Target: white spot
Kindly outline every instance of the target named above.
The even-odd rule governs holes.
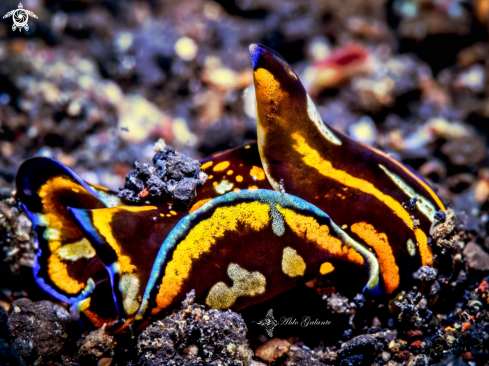
[[[236,83],[237,77],[236,73],[232,69],[222,67],[212,71],[209,76],[209,81],[215,85],[224,87],[229,88],[233,87]]]
[[[121,32],[115,39],[115,45],[119,52],[124,53],[129,50],[133,43],[133,36],[131,32]]]
[[[274,206],[270,205],[272,218],[272,228],[274,233],[278,236],[282,236],[285,232],[284,221],[282,216]]]
[[[367,116],[363,116],[358,122],[350,126],[348,130],[351,137],[356,140],[369,145],[373,145],[376,140],[377,136],[377,131],[374,123],[371,118]]]
[[[122,205],[121,200],[117,196],[98,190],[97,191],[97,195],[98,197],[108,208],[113,207],[121,206]]]
[[[282,264],[282,269],[283,273],[290,277],[294,277],[303,276],[305,272],[306,268],[306,264],[302,257],[298,254],[296,250],[290,247],[286,247],[283,251]]]
[[[83,239],[75,243],[65,245],[58,249],[57,253],[59,257],[65,260],[76,261],[82,258],[88,259],[92,258],[97,254],[86,238]]]
[[[47,228],[44,232],[43,234],[43,238],[47,240],[58,240],[60,236],[60,232],[58,230],[54,229]]]
[[[395,174],[391,172],[383,165],[379,164],[379,166],[406,195],[410,198],[417,197],[416,206],[431,222],[434,222],[434,217],[436,210],[434,206],[425,198],[418,194],[407,184],[400,177]]]
[[[48,220],[46,216],[41,214],[36,214],[38,222],[40,226],[47,226],[48,224]]]
[[[176,141],[184,145],[192,146],[196,144],[198,139],[196,135],[191,132],[185,119],[179,117],[174,119],[172,126],[172,130],[174,134]]]
[[[216,283],[211,289],[206,299],[206,304],[210,307],[216,309],[222,309],[231,307],[234,304],[238,297],[245,296],[256,296],[265,292],[266,284],[266,277],[258,271],[250,272],[236,264],[232,263],[228,267],[227,274],[233,281],[233,286],[229,287],[223,282]]]
[[[189,61],[194,59],[197,55],[198,51],[198,47],[196,43],[191,38],[185,37],[181,37],[175,44],[174,49],[178,56],[182,59],[186,61]]]
[[[140,304],[137,300],[139,293],[140,282],[134,275],[123,275],[119,284],[119,288],[123,296],[123,304],[125,311],[127,315],[131,315],[135,313],[139,308]]]
[[[317,109],[314,103],[308,94],[307,97],[307,109],[309,118],[315,123],[319,131],[327,140],[336,145],[341,145],[342,143],[323,122]]]
[[[416,246],[412,240],[410,239],[408,239],[407,243],[407,247],[408,251],[411,256],[415,256],[416,254]]]
[[[233,183],[228,182],[227,180],[222,180],[215,188],[216,192],[220,194],[224,194],[225,192],[230,191],[233,187]]]

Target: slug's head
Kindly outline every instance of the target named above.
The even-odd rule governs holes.
[[[272,128],[276,125],[280,125],[280,129],[287,129],[291,121],[295,120],[294,116],[301,115],[301,111],[306,112],[307,116],[307,94],[297,75],[288,63],[278,54],[265,46],[255,44],[251,44],[249,48],[253,65],[257,107],[258,123],[261,128],[265,129]]]

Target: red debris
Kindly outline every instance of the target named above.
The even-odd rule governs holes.
[[[483,280],[479,286],[478,285],[478,289],[480,292],[484,292],[489,286],[488,282],[484,280]]]
[[[143,198],[148,196],[149,194],[149,192],[147,188],[145,187],[139,194],[139,196]]]
[[[424,343],[420,340],[416,340],[418,341],[415,341],[411,343],[411,347],[413,347],[420,348],[422,343]]]
[[[409,330],[407,333],[409,337],[410,338],[423,336],[423,332],[420,330]]]

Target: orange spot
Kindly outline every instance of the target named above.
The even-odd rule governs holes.
[[[351,231],[356,234],[370,246],[374,249],[379,260],[379,263],[387,294],[391,294],[399,285],[400,279],[398,266],[396,264],[394,256],[385,233],[378,233],[372,225],[364,222],[356,223],[351,226]]]
[[[414,231],[419,246],[422,265],[428,265],[432,264],[433,260],[431,249],[428,245],[426,234],[421,229],[413,229],[414,225],[413,221],[410,215],[400,203],[390,196],[385,194],[375,187],[372,183],[350,175],[346,172],[340,169],[336,169],[332,166],[331,162],[323,159],[318,152],[309,146],[304,138],[299,133],[295,133],[291,136],[295,139],[296,143],[293,147],[302,157],[302,161],[307,165],[315,169],[322,175],[335,180],[340,183],[348,187],[354,188],[360,191],[373,196],[383,203],[389,208]]]
[[[213,185],[215,188],[218,184],[219,183],[215,181],[214,183],[213,181]]]
[[[213,168],[214,173],[215,172],[222,171],[228,168],[230,164],[230,162],[228,161],[224,161],[219,163]]]
[[[213,161],[209,161],[201,165],[201,170],[204,170],[213,165]]]
[[[260,181],[265,179],[265,173],[263,169],[259,167],[255,166],[254,165],[250,171],[250,176],[255,178]]]
[[[241,175],[237,175],[239,176],[236,176],[236,182],[238,182],[239,183],[243,181],[243,177]]]
[[[251,186],[247,189],[254,190],[258,189],[258,187],[254,185],[252,186]]]
[[[321,275],[325,275],[334,271],[335,268],[334,267],[330,262],[325,262],[321,264],[320,269],[319,271]]]
[[[207,198],[209,199],[204,199],[197,202],[190,208],[189,213],[191,213],[195,211],[211,200],[213,199],[211,198]]]
[[[234,173],[233,170],[229,170],[227,173],[227,175],[232,175]]]
[[[208,179],[212,179],[215,177],[213,175],[209,175],[208,178]]]
[[[142,190],[139,194],[139,196],[143,198],[148,196],[149,194],[149,192],[147,188],[144,188],[143,191]]]
[[[239,191],[242,189],[238,188],[234,188],[233,191]]]

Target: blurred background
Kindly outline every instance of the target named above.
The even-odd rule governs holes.
[[[489,180],[487,138],[489,130],[488,36],[489,0],[276,0],[166,1],[24,0],[22,6],[39,16],[29,18],[29,30],[12,30],[12,17],[0,20],[0,186],[3,192],[12,192],[16,170],[24,159],[34,156],[53,157],[73,169],[85,180],[117,190],[135,161],[149,162],[154,153],[152,146],[160,137],[180,151],[198,159],[256,138],[253,80],[248,47],[249,43],[261,43],[274,49],[293,65],[317,105],[324,121],[356,139],[389,152],[435,184],[442,197],[453,205],[469,228],[481,230],[475,240],[487,249],[489,244],[486,239]],[[0,16],[18,8],[18,1],[1,0]]]

